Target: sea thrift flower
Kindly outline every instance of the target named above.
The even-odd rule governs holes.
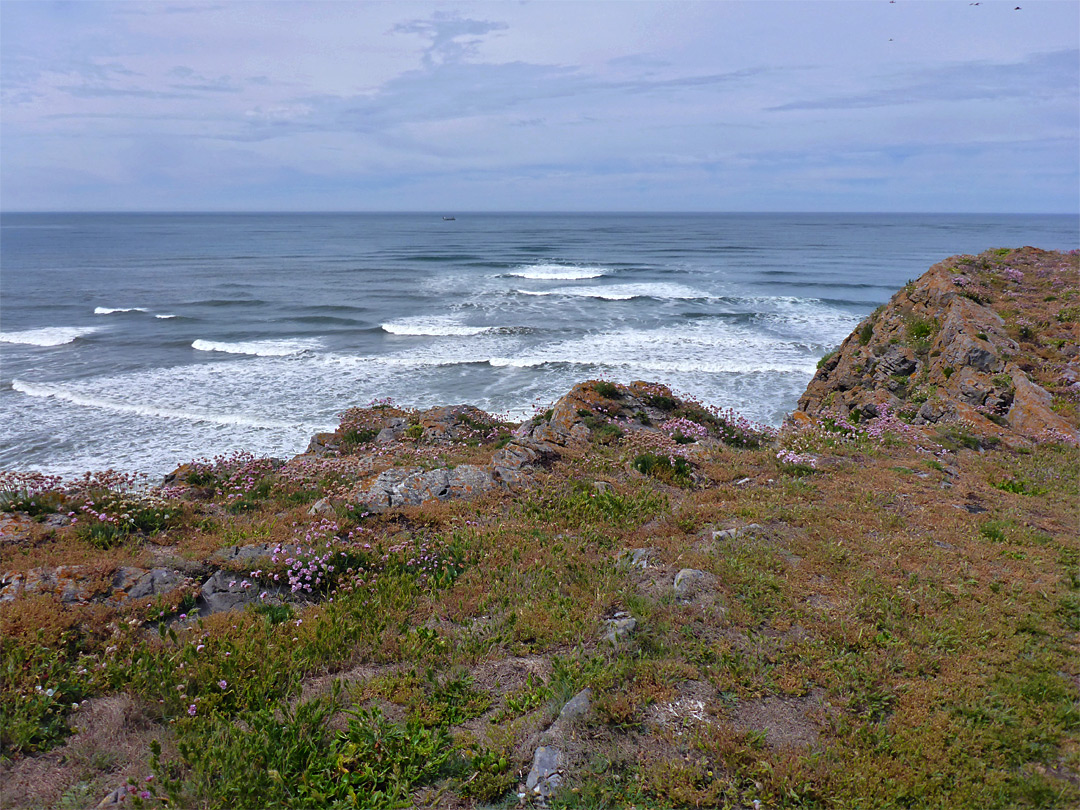
[[[188,715],[194,717],[197,713],[197,708],[195,704],[190,704],[187,711]]]

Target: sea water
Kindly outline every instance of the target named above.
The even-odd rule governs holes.
[[[1080,227],[1074,216],[763,214],[457,214],[451,221],[438,214],[3,214],[0,227],[0,469],[32,469],[67,474],[109,467],[160,474],[185,461],[239,449],[283,457],[303,451],[312,432],[333,428],[342,409],[384,398],[412,408],[465,402],[514,419],[524,419],[587,378],[658,381],[709,404],[734,409],[757,421],[777,426],[794,407],[822,355],[836,347],[864,316],[932,264],[950,255],[1025,245],[1067,250],[1080,246]]]

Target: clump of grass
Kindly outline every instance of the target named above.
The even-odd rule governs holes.
[[[838,348],[827,353],[817,361],[816,368],[820,370],[822,368],[833,358],[838,354]]]
[[[1046,490],[1023,479],[1013,478],[1007,478],[1001,481],[995,482],[992,485],[997,489],[1018,494],[1033,496],[1044,494]]]
[[[66,721],[73,704],[84,699],[90,688],[90,678],[76,652],[78,640],[76,634],[69,631],[61,636],[59,646],[45,644],[42,639],[27,641],[9,637],[0,638],[0,753],[5,757],[48,750],[71,734]]]
[[[905,325],[908,338],[912,347],[917,353],[925,354],[929,349],[934,337],[941,328],[936,319],[917,316],[910,316],[907,320]]]
[[[684,457],[659,455],[652,453],[642,453],[635,457],[631,463],[632,467],[642,474],[653,477],[668,483],[684,486],[692,483],[692,469],[690,464]]]
[[[237,808],[358,806],[382,808],[401,807],[416,786],[430,783],[446,773],[455,747],[446,727],[427,728],[416,722],[392,723],[376,709],[349,712],[347,729],[332,733],[326,725],[336,708],[333,702],[318,699],[299,703],[296,708],[260,708],[244,713],[237,721],[214,713],[204,717],[197,712],[177,723],[176,759],[163,759],[160,744],[153,743],[151,764],[156,778],[149,784],[151,796],[165,798],[177,806],[205,805]]]
[[[593,390],[601,396],[607,399],[615,400],[620,399],[622,395],[618,386],[614,383],[606,381],[597,381],[593,383]]]

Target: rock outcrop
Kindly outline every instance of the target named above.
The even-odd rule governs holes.
[[[606,443],[634,430],[660,433],[659,426],[675,415],[690,415],[726,428],[722,422],[707,414],[699,405],[676,398],[666,386],[641,382],[624,385],[589,380],[576,386],[554,404],[551,410],[519,425],[485,465],[462,464],[451,468],[392,467],[382,470],[352,498],[353,505],[374,513],[397,507],[469,497],[522,484],[534,470],[548,467],[567,452],[580,452],[592,442]],[[464,405],[431,409],[408,417],[418,446],[435,446],[491,440],[501,425],[495,418],[476,408]],[[316,434],[308,452],[342,452],[348,444],[341,429],[335,434]],[[373,421],[366,413],[369,434],[385,421]],[[389,429],[379,427],[380,438]],[[365,452],[361,446],[353,452]]]
[[[1067,291],[1077,289],[1077,256],[1027,248],[951,258],[932,267],[927,273],[895,294],[889,302],[861,323],[834,354],[825,358],[798,404],[793,420],[832,415],[857,420],[881,415],[883,409],[917,425],[943,427],[957,423],[965,429],[1015,446],[1041,440],[1078,441],[1077,424],[1057,411],[1048,385],[1067,398],[1077,364],[1074,306],[1069,308]]]

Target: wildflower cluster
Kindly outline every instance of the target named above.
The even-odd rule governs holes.
[[[660,425],[658,429],[680,444],[688,444],[706,439],[710,435],[707,427],[684,417],[678,417],[669,420]]]
[[[1001,272],[1002,277],[1008,281],[1017,282],[1023,281],[1024,277],[1024,273],[1021,271],[1011,267],[1005,267]]]
[[[1030,437],[1040,444],[1060,444],[1074,446],[1080,446],[1080,443],[1075,436],[1070,435],[1058,429],[1051,427],[1047,427]]]
[[[980,280],[967,275],[960,274],[952,277],[952,281],[956,287],[960,289],[962,295],[969,298],[977,303],[982,303],[991,299],[991,293],[989,287]]]
[[[863,422],[855,423],[845,416],[833,412],[808,425],[789,427],[780,438],[783,448],[797,455],[819,450],[823,447],[835,447],[862,440],[868,440],[880,445],[901,442],[914,446],[919,451],[940,454],[944,449],[938,444],[928,440],[920,429],[902,420],[895,414],[887,403],[877,405],[877,415]]]
[[[6,472],[0,472],[0,511],[12,512],[17,511],[26,512],[32,515],[53,512],[64,500],[65,486],[62,477],[33,472]]]
[[[939,444],[928,442],[920,429],[901,420],[891,409],[887,403],[882,403],[877,406],[877,415],[864,423],[865,435],[879,444],[883,445],[896,440],[915,446],[917,450],[923,451],[936,452],[942,449]]]
[[[374,469],[374,457],[366,455],[341,457],[333,456],[314,457],[301,456],[290,461],[277,471],[274,493],[285,494],[293,492],[313,491],[329,497],[345,497],[351,490],[354,484]]]
[[[775,456],[782,465],[798,468],[802,468],[817,469],[817,461],[815,457],[809,454],[797,453],[787,449],[781,449]]]
[[[1022,340],[1029,340],[1035,337],[1036,333],[1036,324],[1028,318],[1024,317],[1018,317],[1015,321],[1017,336]]]
[[[103,472],[87,473],[66,485],[73,509],[67,513],[77,527],[78,535],[99,548],[107,548],[121,541],[129,535],[138,532],[152,534],[163,530],[179,513],[178,503],[147,487],[146,475],[108,470]]]
[[[378,400],[374,400],[365,407],[352,407],[339,414],[339,425],[338,432],[346,446],[353,447],[371,442],[383,428],[389,427],[392,419],[406,419],[414,414],[411,412],[395,407],[390,398]]]
[[[209,460],[197,460],[190,463],[186,480],[189,484],[212,486],[216,494],[223,495],[227,501],[235,505],[267,494],[271,485],[269,478],[281,464],[279,460],[263,457],[258,457],[247,451],[237,451],[232,453],[219,455]]]
[[[757,448],[776,438],[778,432],[770,426],[755,422],[730,409],[710,409],[711,414],[718,421],[717,428],[721,439],[724,443],[732,446],[748,448]]]
[[[275,547],[271,562],[276,563],[282,561],[286,567],[287,582],[292,593],[302,592],[308,594],[329,590],[337,578],[333,559],[345,554],[339,547],[339,526],[336,522],[325,518],[307,527],[302,538],[297,538],[297,543],[291,551],[279,545]],[[262,571],[251,571],[251,577],[258,578]],[[272,574],[274,581],[278,581],[280,574]]]
[[[677,459],[689,460],[692,452],[690,448],[680,443],[674,438],[666,433],[649,430],[635,430],[627,433],[624,437],[622,442],[627,454],[631,459],[642,454],[648,453],[667,458],[671,464],[675,464]]]

